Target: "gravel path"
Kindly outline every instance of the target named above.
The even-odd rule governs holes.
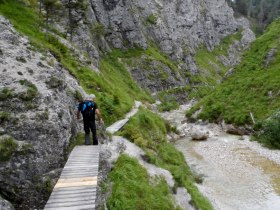
[[[270,150],[261,146],[256,142],[249,141],[249,137],[245,135],[244,140],[240,140],[240,137],[226,134],[219,125],[198,123],[197,124],[189,123],[182,123],[184,116],[185,110],[191,106],[183,106],[181,109],[168,113],[163,114],[165,118],[169,120],[178,127],[180,131],[186,134],[187,136],[176,142],[176,147],[183,152],[188,163],[195,172],[203,177],[203,183],[197,186],[210,200],[216,210],[280,210],[280,150]],[[196,142],[192,141],[188,134],[193,129],[204,130],[209,132],[209,137],[208,141],[202,142]]]

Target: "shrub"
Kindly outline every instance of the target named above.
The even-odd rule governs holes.
[[[268,119],[263,122],[261,126],[261,130],[257,133],[260,134],[254,137],[258,140],[258,141],[271,148],[280,149],[280,111],[279,111]]]
[[[92,32],[95,36],[100,37],[105,35],[105,29],[103,25],[99,22],[95,22],[97,23],[93,24],[92,28]]]
[[[0,141],[0,161],[8,161],[12,155],[16,150],[18,146],[18,145],[12,137],[8,136],[1,136]]]
[[[150,14],[146,19],[147,23],[154,25],[155,25],[157,21],[157,17],[153,14]]]
[[[58,77],[53,76],[48,80],[50,81],[45,82],[48,84],[49,88],[59,88],[59,89],[63,87],[64,85],[64,84],[63,80],[58,78]]]
[[[170,100],[172,101],[165,101],[161,104],[158,106],[159,110],[163,112],[165,111],[169,111],[174,110],[178,108],[179,108],[179,104],[174,100]]]
[[[2,112],[1,110],[0,115],[0,124],[2,124],[4,122],[8,121],[10,118],[10,113],[6,112]]]
[[[76,90],[75,89],[74,97],[76,100],[80,102],[81,101],[83,101],[83,97],[80,91]]]
[[[24,101],[31,101],[37,96],[38,92],[37,87],[32,83],[26,80],[20,80],[20,84],[25,86],[27,87],[27,91],[19,94],[19,98],[23,100]]]
[[[4,87],[6,88],[1,89],[0,92],[0,101],[4,101],[8,99],[13,97],[13,91],[11,89]]]

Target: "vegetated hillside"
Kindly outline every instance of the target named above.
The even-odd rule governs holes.
[[[191,110],[186,114],[190,116],[196,111],[202,108],[202,111],[198,114],[198,118],[207,119],[211,121],[220,121],[223,119],[228,123],[233,123],[237,125],[248,124],[252,124],[252,121],[250,117],[250,111],[257,120],[261,120],[267,118],[280,107],[280,25],[280,19],[276,19],[268,28],[265,33],[254,42],[252,44],[250,48],[244,55],[241,62],[234,70],[233,75],[229,77],[210,94],[204,98]]]

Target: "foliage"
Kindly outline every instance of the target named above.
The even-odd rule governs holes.
[[[10,118],[10,116],[11,114],[7,112],[4,112],[0,111],[0,124],[1,124],[9,120]]]
[[[219,45],[215,46],[214,50],[210,51],[204,46],[201,46],[197,51],[195,56],[195,60],[199,69],[199,76],[192,76],[190,79],[192,84],[196,85],[201,83],[206,84],[209,88],[218,84],[222,79],[224,75],[229,68],[224,65],[220,60],[219,57],[222,56],[228,56],[228,50],[230,45],[234,43],[234,41],[239,40],[240,40],[242,36],[241,34],[241,30],[240,30],[234,34],[230,35],[227,36],[220,41]]]
[[[121,155],[118,159],[115,165],[113,170],[109,176],[110,180],[113,182],[112,195],[108,200],[107,205],[109,209],[120,209],[124,210],[137,209],[144,209],[151,210],[156,209],[161,210],[170,209],[174,209],[172,199],[168,187],[167,183],[162,179],[156,178],[150,181],[149,177],[146,170],[139,164],[137,160],[130,157],[126,155]]]
[[[0,143],[0,161],[8,161],[12,155],[16,150],[18,146],[18,145],[12,137],[5,136],[1,136]]]
[[[83,101],[83,97],[80,91],[76,90],[75,91],[74,96],[76,100],[80,102]]]
[[[70,39],[72,42],[73,35],[75,31],[78,26],[79,20],[80,22],[80,17],[78,16],[85,16],[85,15],[88,5],[86,0],[82,0],[76,1],[72,0],[62,2],[67,9],[68,11],[68,25],[67,30],[70,35]],[[76,13],[80,14],[78,15],[73,15],[73,11]]]
[[[99,22],[95,22],[97,23],[93,24],[92,28],[92,32],[96,37],[100,37],[105,35],[105,29],[103,25]]]
[[[280,97],[279,93],[280,85],[280,76],[279,71],[280,65],[280,45],[279,41],[280,27],[280,18],[270,26],[265,34],[260,37],[253,43],[248,51],[244,55],[241,63],[235,69],[235,73],[204,98],[194,107],[188,112],[189,116],[197,110],[203,107],[202,111],[198,117],[203,119],[207,119],[211,121],[215,121],[223,119],[228,123],[233,123],[238,125],[247,124],[245,123],[251,124],[250,112],[252,112],[256,120],[261,120],[270,116],[280,105]],[[269,62],[267,61],[267,57],[272,48],[276,52]]]
[[[261,127],[260,130],[255,137],[256,140],[271,148],[280,149],[280,112],[278,111],[269,118],[261,123]]]
[[[183,87],[178,87],[162,91],[157,92],[157,95],[160,101],[162,102],[158,107],[160,111],[168,111],[176,109],[179,107],[178,99],[180,99],[180,97],[183,101],[187,101],[189,98],[189,93],[191,92],[192,88],[189,86],[181,86]]]
[[[61,79],[55,76],[51,76],[51,77],[46,83],[48,84],[49,88],[59,88],[63,86],[64,85],[64,81]]]
[[[147,23],[154,25],[155,25],[157,21],[157,17],[153,14],[150,14],[146,19]]]
[[[241,15],[245,16],[251,20],[256,24],[255,30],[258,34],[263,32],[266,26],[271,23],[274,19],[280,16],[280,1],[276,0],[237,0],[233,1],[231,0],[227,0],[227,1],[231,7],[232,6],[237,16]]]
[[[56,0],[43,0],[42,3],[44,7],[45,11],[45,23],[46,35],[48,35],[49,25],[50,18],[56,14],[56,10],[58,10],[61,6],[60,1]]]
[[[171,172],[178,186],[182,186],[186,188],[191,195],[194,204],[196,208],[204,210],[208,210],[213,209],[211,205],[207,199],[199,192],[197,188],[194,184],[195,180],[188,166],[185,162],[183,154],[175,149],[175,148],[171,143],[167,143],[166,135],[172,128],[161,118],[156,114],[142,108],[141,107],[136,115],[130,119],[129,123],[125,125],[124,129],[120,134],[126,137],[146,151],[146,160],[151,163],[168,170]]]
[[[5,88],[1,88],[0,93],[0,101],[4,101],[8,99],[13,97],[13,90],[12,90],[8,88],[4,87]]]
[[[179,106],[179,104],[177,102],[175,97],[171,96],[168,96],[164,97],[164,98],[161,104],[159,105],[158,106],[159,111],[163,112],[165,111],[169,111],[177,109]]]
[[[222,82],[225,74],[230,68],[224,65],[219,58],[221,56],[228,56],[228,50],[231,44],[242,39],[242,30],[240,30],[235,33],[227,36],[220,41],[219,45],[215,46],[215,48],[210,52],[205,46],[201,46],[197,51],[195,56],[195,60],[197,65],[199,69],[199,74],[194,75],[190,75],[190,81],[192,89],[189,93],[189,98],[193,98],[200,99],[212,92],[215,87]]]
[[[36,86],[32,83],[30,81],[24,80],[20,80],[20,84],[27,87],[27,88],[26,92],[21,93],[19,94],[19,98],[23,100],[24,101],[31,101],[38,95],[38,91]]]

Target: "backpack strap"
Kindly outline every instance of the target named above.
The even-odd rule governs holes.
[[[84,103],[83,102],[82,112],[84,112],[86,108],[87,105]]]

